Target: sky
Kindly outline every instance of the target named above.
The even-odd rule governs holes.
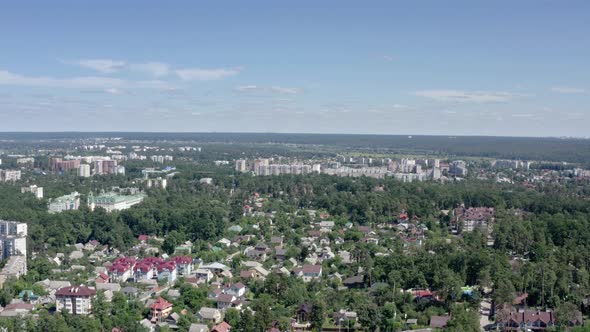
[[[167,132],[270,132],[437,135],[549,136],[590,137],[590,1],[452,1],[363,1],[331,0],[263,1],[159,1],[139,0],[113,1],[34,1],[0,1],[0,131],[144,131]]]

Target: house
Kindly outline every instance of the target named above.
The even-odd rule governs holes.
[[[39,298],[39,296],[35,294],[34,293],[32,290],[23,290],[18,294],[18,298],[24,302],[27,303],[36,304]]]
[[[147,243],[148,239],[149,241],[149,236],[147,235],[139,235],[138,238],[139,242],[142,243]]]
[[[283,244],[283,236],[274,236],[272,237],[271,238],[271,244],[279,246],[282,246]]]
[[[349,322],[356,323],[358,318],[358,316],[356,312],[343,309],[342,309],[333,314],[333,319],[336,325],[341,325],[343,321],[344,322],[349,323]]]
[[[355,276],[349,277],[343,280],[342,282],[344,286],[350,289],[355,288],[363,288],[365,284],[363,275],[359,275]]]
[[[159,297],[150,307],[151,322],[160,322],[166,319],[171,314],[173,309],[173,305],[161,297]]]
[[[214,324],[216,324],[220,322],[222,318],[221,311],[217,309],[213,308],[202,307],[197,314],[197,316],[201,321],[206,322],[210,322]]]
[[[201,270],[202,269],[210,270],[214,275],[218,275],[225,271],[229,271],[231,270],[230,267],[227,266],[221,263],[215,262],[213,263],[201,266]]]
[[[177,276],[177,269],[176,264],[172,261],[166,261],[166,262],[159,264],[157,270],[158,272],[157,277],[158,281],[165,281],[170,284],[171,283],[172,283],[176,280]]]
[[[192,272],[192,258],[189,256],[177,256],[172,258],[172,259],[176,264],[179,276],[186,276],[191,274]]]
[[[105,291],[109,290],[113,292],[118,292],[122,289],[121,288],[120,284],[116,283],[102,283],[96,285],[96,290],[105,290]]]
[[[252,270],[244,270],[240,272],[240,278],[241,278],[245,280],[254,279],[256,276],[256,271]]]
[[[320,232],[324,233],[328,233],[332,231],[332,230],[335,225],[334,221],[321,221],[318,225],[320,229]]]
[[[286,259],[287,250],[282,248],[279,248],[275,250],[275,258],[278,260],[282,261]]]
[[[203,280],[207,283],[208,283],[212,280],[214,276],[210,269],[206,269],[200,268],[195,270],[195,277],[199,279]]]
[[[238,297],[243,297],[246,291],[246,287],[244,284],[240,283],[236,283],[229,286],[229,287],[225,289],[225,293],[231,295]]]
[[[203,324],[192,323],[189,328],[188,332],[209,332],[209,329],[207,325]]]
[[[209,332],[209,329],[207,325],[203,324],[192,323],[189,328],[188,332]]]
[[[261,251],[254,249],[250,249],[245,252],[246,257],[253,259],[257,261],[263,262],[267,260],[267,255],[265,251]]]
[[[433,328],[442,329],[446,327],[448,322],[451,318],[451,316],[431,316],[430,321],[430,327]]]
[[[215,326],[211,329],[211,332],[230,332],[232,327],[226,322],[224,321],[219,324]]]
[[[35,304],[25,303],[13,303],[6,305],[6,306],[2,312],[0,312],[0,317],[7,317],[24,316],[28,314],[35,308]]]
[[[129,279],[133,277],[133,267],[135,266],[136,262],[134,258],[121,257],[116,259],[115,260],[109,270],[110,277],[111,281],[116,282],[125,282]]]
[[[304,265],[301,270],[297,275],[297,276],[302,277],[304,282],[307,282],[320,278],[322,273],[322,266],[320,265]]]
[[[95,279],[95,283],[99,284],[100,283],[107,283],[111,280],[110,279],[107,273],[103,272],[104,273],[100,273],[98,277]]]
[[[126,287],[121,290],[127,297],[131,298],[135,298],[137,297],[139,293],[139,289],[135,287]]]
[[[543,331],[551,327],[555,326],[556,322],[553,312],[537,311],[525,310],[521,312],[516,312],[508,310],[501,310],[497,315],[497,326],[503,331],[519,330],[538,331]]]
[[[153,279],[154,274],[152,265],[146,262],[139,262],[134,268],[134,278],[136,281]]]
[[[233,304],[237,299],[234,295],[226,294],[221,293],[214,300],[217,304],[217,308],[221,310],[224,310],[233,306]]]
[[[96,290],[82,285],[83,286],[77,286],[60,288],[55,294],[56,298],[56,311],[60,312],[65,311],[75,315],[86,315],[91,313],[92,305],[92,300],[96,294]]]

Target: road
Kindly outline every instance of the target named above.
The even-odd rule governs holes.
[[[488,297],[486,297],[482,299],[480,306],[479,315],[480,313],[480,321],[481,331],[485,331],[485,327],[492,323],[489,320],[492,299]]]

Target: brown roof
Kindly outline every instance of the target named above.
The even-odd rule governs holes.
[[[321,273],[322,266],[320,265],[304,265],[302,269],[303,273],[314,273],[318,274]]]
[[[55,295],[58,296],[79,297],[84,297],[96,295],[96,290],[83,286],[76,286],[70,287],[72,286],[68,287],[65,287],[61,288],[57,291]]]
[[[445,328],[448,322],[451,318],[451,316],[432,316],[430,320],[430,327],[435,328]]]

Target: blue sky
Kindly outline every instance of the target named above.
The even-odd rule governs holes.
[[[7,1],[0,3],[0,131],[204,131],[478,135],[550,136],[588,136],[590,119],[590,1],[255,1],[54,1]]]

